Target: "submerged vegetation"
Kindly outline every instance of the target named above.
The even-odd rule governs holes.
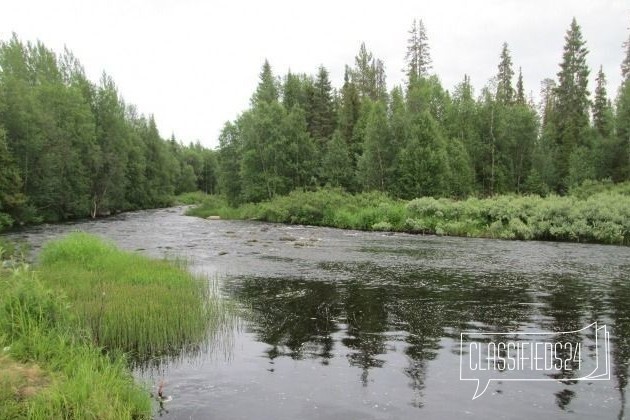
[[[121,251],[111,244],[84,233],[75,233],[61,240],[48,244],[42,252],[41,262],[36,271],[21,263],[9,264],[10,268],[0,268],[0,418],[31,418],[35,419],[68,418],[126,419],[151,417],[152,405],[148,391],[134,381],[129,369],[139,361],[174,355],[188,348],[202,345],[210,332],[219,330],[225,309],[209,291],[207,283],[171,262],[154,260]]]
[[[630,183],[618,184],[586,183],[566,196],[506,195],[483,199],[471,198],[460,200],[427,197],[406,201],[392,198],[382,193],[364,193],[353,195],[338,189],[322,189],[310,192],[293,192],[287,196],[277,197],[266,202],[245,204],[235,208],[227,205],[226,200],[216,196],[208,196],[202,204],[189,210],[187,214],[205,218],[214,215],[230,219],[253,219],[274,222],[328,226],[349,229],[395,231],[444,235],[514,239],[552,240],[630,245]]]

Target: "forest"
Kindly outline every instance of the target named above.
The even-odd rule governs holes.
[[[141,116],[133,105],[126,104],[111,77],[104,73],[97,84],[88,80],[78,59],[68,50],[58,55],[40,43],[22,43],[15,34],[10,40],[0,43],[0,230],[11,226],[45,221],[50,222],[108,214],[121,211],[172,205],[175,194],[199,190],[214,194],[216,183],[216,153],[196,143],[185,146],[172,137],[167,140],[160,138],[153,116]]]
[[[346,66],[343,87],[333,89],[327,69],[321,65],[315,75],[287,73],[284,77],[276,77],[269,62],[265,62],[260,73],[260,81],[251,99],[251,106],[222,129],[218,154],[218,187],[231,205],[269,200],[296,190],[315,190],[321,186],[340,187],[351,193],[378,191],[407,200],[419,197],[449,198],[484,197],[510,193],[547,195],[551,193],[564,195],[572,188],[588,180],[624,181],[630,178],[630,42],[624,43],[625,59],[622,64],[623,83],[613,102],[607,90],[606,77],[601,68],[597,71],[595,91],[592,100],[588,84],[591,71],[586,60],[589,51],[579,25],[574,18],[566,33],[564,49],[556,78],[543,80],[540,104],[527,97],[521,69],[515,66],[507,42],[499,50],[497,72],[477,95],[467,74],[451,92],[442,87],[438,75],[433,74],[428,37],[422,21],[414,21],[409,33],[406,57],[406,85],[387,89],[384,62],[376,57],[362,43],[352,66]]]
[[[428,36],[422,20],[413,20],[406,51],[405,85],[387,90],[385,64],[362,43],[352,66],[346,66],[343,86],[333,88],[327,68],[320,66],[315,75],[289,73],[276,77],[268,60],[263,64],[258,85],[250,100],[250,107],[222,129],[217,150],[160,137],[153,116],[146,117],[124,101],[112,79],[105,72],[98,83],[89,82],[79,61],[67,50],[58,55],[40,43],[23,43],[16,36],[0,45],[0,229],[27,223],[104,215],[120,211],[170,205],[175,195],[196,190],[224,196],[230,206],[271,200],[294,191],[315,191],[322,187],[340,188],[349,193],[382,192],[395,199],[492,197],[501,194],[563,195],[586,181],[599,180],[616,183],[630,180],[630,39],[623,43],[625,58],[621,64],[622,84],[614,96],[607,91],[606,76],[599,67],[593,95],[589,87],[588,47],[575,18],[566,32],[564,48],[556,77],[542,80],[539,104],[527,96],[520,67],[516,68],[507,42],[498,53],[497,71],[479,94],[475,92],[467,74],[451,92],[442,86],[439,76],[433,73]]]

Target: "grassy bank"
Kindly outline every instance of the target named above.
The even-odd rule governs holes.
[[[87,331],[77,330],[67,299],[61,294],[45,286],[35,272],[22,267],[9,271],[4,269],[0,276],[0,380],[0,419],[44,419],[61,418],[84,419],[92,418],[113,419],[151,418],[152,406],[149,394],[134,382],[124,357],[119,353],[104,354],[100,349],[92,344]]]
[[[588,184],[574,190],[567,196],[552,195],[547,197],[506,195],[483,199],[471,198],[459,201],[445,198],[437,199],[426,197],[407,201],[395,200],[382,193],[365,193],[352,195],[337,189],[323,189],[312,192],[295,192],[266,202],[245,204],[237,208],[229,207],[221,197],[209,196],[198,206],[189,210],[188,215],[203,217],[214,215],[229,219],[252,219],[275,222],[335,227],[347,229],[394,231],[459,236],[530,240],[546,240],[584,242],[625,245],[630,245],[630,183],[620,184]]]
[[[137,254],[120,251],[113,245],[90,235],[77,233],[69,236],[63,240],[51,243],[44,248],[40,256],[40,268],[45,274],[45,283],[52,288],[62,290],[73,304],[72,310],[81,322],[81,326],[90,331],[96,345],[109,349],[119,349],[141,360],[175,354],[186,348],[204,341],[209,322],[220,322],[221,310],[219,302],[211,298],[207,280],[197,278],[171,261],[153,260]]]
[[[77,233],[47,245],[41,253],[41,264],[34,271],[23,264],[9,264],[10,268],[0,268],[0,418],[132,419],[152,417],[152,403],[148,391],[140,384],[135,384],[129,367],[135,361],[176,354],[184,348],[198,346],[223,320],[223,309],[208,291],[207,283],[174,264],[120,251],[111,244],[89,235]]]

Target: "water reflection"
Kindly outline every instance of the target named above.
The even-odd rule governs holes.
[[[384,276],[371,264],[337,264],[330,269],[344,269],[354,274],[350,280],[338,281],[289,278],[234,277],[227,281],[227,288],[234,297],[252,311],[251,329],[259,340],[269,346],[266,352],[272,371],[275,359],[284,356],[296,359],[310,358],[317,359],[325,366],[335,354],[346,357],[349,365],[359,370],[359,379],[364,387],[369,386],[371,370],[385,367],[387,353],[396,350],[392,343],[401,343],[400,350],[408,359],[408,365],[401,370],[409,380],[409,386],[414,392],[413,405],[422,408],[426,374],[431,362],[438,356],[444,336],[459,340],[460,331],[499,332],[515,331],[531,323],[535,306],[522,303],[535,301],[532,293],[524,288],[515,289],[503,277],[487,275],[482,278],[471,275],[450,273],[445,270],[390,271]],[[508,337],[495,336],[496,341]],[[380,281],[372,281],[378,274]]]

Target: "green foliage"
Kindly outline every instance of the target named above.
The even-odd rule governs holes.
[[[226,202],[219,197],[209,197],[198,207],[190,210],[188,214],[203,217],[218,215],[223,218],[250,219],[287,223],[338,227],[347,229],[402,231],[413,233],[529,240],[548,240],[630,245],[630,184],[595,183],[590,181],[571,190],[571,194],[564,197],[553,195],[543,198],[537,195],[518,196],[506,195],[483,199],[473,198],[458,201],[448,198],[421,197],[407,202],[394,199],[380,192],[364,193],[352,195],[340,189],[321,189],[309,192],[295,192],[256,204],[246,204],[236,208],[228,207]]]
[[[327,144],[322,161],[322,172],[321,176],[331,187],[343,187],[347,189],[352,189],[353,172],[352,163],[347,145],[339,131],[335,131],[331,139]]]
[[[406,65],[406,71],[409,85],[411,85],[420,78],[427,77],[431,66],[430,48],[428,43],[428,39],[422,19],[418,21],[414,18],[412,26],[409,32],[410,37],[407,42],[407,52],[405,57]]]
[[[500,62],[498,66],[496,100],[499,104],[506,105],[512,104],[514,99],[515,93],[512,84],[512,80],[514,73],[512,66],[512,61],[509,49],[507,43],[503,43],[500,58]]]
[[[556,134],[557,152],[555,156],[561,191],[567,188],[567,183],[571,180],[569,162],[571,154],[576,147],[586,146],[585,134],[589,124],[589,106],[588,77],[590,72],[586,62],[588,51],[586,44],[582,37],[581,30],[574,17],[566,36],[563,57],[558,75],[558,85],[555,90],[556,101],[554,113],[554,120],[557,130]]]
[[[388,125],[386,109],[383,103],[377,102],[370,108],[365,129],[365,136],[362,156],[359,160],[358,165],[361,180],[365,190],[377,190],[384,191],[391,190],[393,185],[393,173],[396,154]]]
[[[181,194],[175,197],[176,204],[189,205],[196,204],[200,204],[209,196],[205,192],[199,191],[189,192]]]
[[[544,79],[541,116],[532,102],[526,99],[521,68],[514,88],[514,72],[511,53],[505,43],[502,48],[497,74],[476,99],[469,76],[450,93],[442,86],[438,75],[428,75],[430,66],[429,47],[422,21],[413,21],[406,57],[408,80],[406,91],[396,86],[388,96],[385,89],[384,65],[362,42],[352,67],[346,66],[343,85],[337,94],[330,84],[326,70],[322,65],[314,75],[287,73],[282,86],[282,100],[278,102],[277,87],[269,63],[265,62],[254,98],[265,96],[266,100],[253,100],[250,108],[233,123],[228,123],[220,139],[218,192],[226,197],[231,206],[274,199],[295,190],[310,190],[325,186],[341,187],[352,193],[379,190],[407,200],[420,196],[464,198],[478,194],[491,197],[496,194],[531,193],[546,195],[553,191],[562,194],[585,180],[611,178],[616,182],[625,180],[630,171],[626,123],[630,89],[621,89],[614,112],[606,96],[604,75],[599,74],[593,128],[589,124],[586,56],[588,52],[579,27],[574,19],[567,34],[558,81]],[[309,137],[303,133],[302,111]]]
[[[175,193],[200,189],[213,193],[216,185],[216,165],[214,153],[198,145],[182,146],[173,139],[167,143],[160,137],[154,119],[138,115],[134,107],[125,104],[111,78],[104,74],[98,85],[88,81],[78,60],[68,50],[58,56],[39,42],[23,44],[15,35],[10,40],[0,43],[0,230],[16,225],[46,221],[58,221],[135,209],[168,205]]]
[[[269,104],[278,101],[279,95],[277,82],[274,76],[269,62],[265,60],[259,77],[260,81],[256,91],[251,99],[252,105],[259,105],[263,103]]]
[[[120,349],[140,360],[146,360],[165,355],[177,354],[183,349],[196,346],[205,339],[209,321],[217,321],[221,309],[217,300],[209,295],[207,280],[197,278],[169,261],[155,261],[139,255],[122,252],[110,244],[87,234],[77,233],[60,240],[46,245],[41,254],[41,270],[46,273],[44,280],[47,285],[57,290],[63,290],[72,304],[72,312],[76,314],[81,326],[91,332],[95,345],[109,349]]]
[[[135,384],[124,357],[115,351],[105,356],[100,349],[91,345],[88,339],[90,333],[76,329],[69,303],[63,295],[45,286],[36,273],[25,267],[19,267],[11,271],[0,272],[0,348],[6,349],[0,353],[0,413],[11,418],[47,419],[54,418],[81,419],[85,418],[118,419],[150,418],[152,409],[148,393],[141,387]]]
[[[135,383],[129,368],[139,362],[155,362],[154,358],[165,355],[174,356],[185,350],[195,351],[206,342],[209,334],[220,333],[228,321],[229,311],[209,290],[207,281],[193,276],[180,266],[167,261],[153,261],[136,254],[122,252],[109,243],[84,233],[75,233],[61,240],[47,244],[42,253],[42,262],[35,272],[25,264],[13,259],[8,268],[0,264],[0,418],[17,419],[152,419],[152,405],[148,390]]]
[[[400,173],[399,186],[400,196],[407,199],[420,196],[439,196],[448,191],[450,174],[446,142],[441,133],[436,121],[426,110],[411,122],[409,137],[403,149],[400,159]]]
[[[336,127],[336,116],[334,110],[334,105],[332,95],[332,87],[329,78],[328,71],[322,66],[320,66],[313,87],[313,91],[312,100],[309,109],[310,113],[309,124],[309,132],[311,136],[319,145],[319,149],[322,150],[324,145],[331,137]]]
[[[630,80],[626,75],[626,79],[621,88],[617,100],[616,114],[615,123],[617,132],[617,136],[613,138],[611,147],[614,158],[611,165],[612,169],[612,180],[617,181],[630,180]]]

